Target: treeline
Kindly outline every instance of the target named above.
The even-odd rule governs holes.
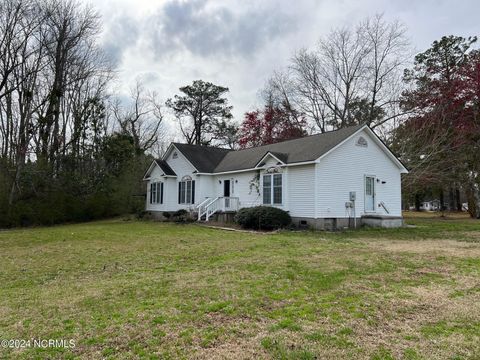
[[[110,98],[107,89],[113,75],[111,66],[98,45],[98,35],[100,31],[100,17],[93,9],[74,1],[52,0],[47,1],[25,0],[4,0],[0,5],[0,227],[86,220],[135,211],[143,206],[142,191],[141,180],[148,158],[144,153],[156,143],[162,118],[154,96],[148,93],[139,85],[133,91],[133,109],[121,107]]]
[[[359,123],[368,124],[386,141],[411,171],[403,179],[404,204],[418,204],[423,200],[438,198],[452,210],[461,209],[465,197],[472,217],[480,217],[480,53],[475,48],[477,39],[449,36],[433,43],[431,48],[413,58],[405,27],[399,22],[386,22],[381,15],[367,19],[350,28],[339,28],[320,38],[317,47],[295,51],[288,66],[273,73],[261,93],[264,107],[246,113],[241,124],[234,121],[227,97],[229,88],[198,80],[180,88],[178,94],[164,102],[138,82],[131,90],[131,100],[120,102],[109,90],[115,72],[99,45],[100,17],[93,9],[74,0],[4,0],[0,5],[0,227],[80,221],[142,211],[144,207],[143,173],[153,154],[161,154],[165,138],[162,109],[169,109],[179,128],[178,134],[186,143],[241,148],[271,143],[316,132],[324,132]]]

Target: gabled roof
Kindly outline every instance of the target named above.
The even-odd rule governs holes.
[[[198,172],[205,173],[213,173],[215,169],[228,152],[234,152],[232,150],[214,147],[196,145],[192,145],[179,143],[172,143],[190,162],[197,170]]]
[[[272,154],[271,155],[279,160],[284,163],[287,163],[288,159],[288,153],[284,153],[278,152],[268,151],[268,154]]]
[[[387,154],[404,172],[408,172],[404,166],[398,159],[368,126],[364,125],[356,125],[333,131],[280,142],[236,151],[227,149],[206,146],[192,145],[177,143],[172,143],[170,150],[173,146],[180,151],[195,168],[200,173],[219,173],[252,169],[261,165],[262,160],[268,155],[273,156],[285,164],[291,164],[309,162],[315,161],[328,153],[359,131],[364,129],[371,133],[375,140],[384,150]],[[169,154],[168,150],[164,158]]]
[[[268,152],[270,152],[287,164],[301,162],[314,161],[327,152],[362,128],[365,125],[358,125],[320,134],[294,139],[272,144],[255,147],[237,151],[228,152],[221,162],[216,167],[214,172],[224,172],[254,168],[260,159]]]
[[[150,174],[153,169],[154,169],[155,165],[159,166],[162,171],[164,176],[176,176],[176,174],[166,161],[160,159],[156,159],[151,162],[151,163],[144,175],[143,180],[147,180],[150,178]]]
[[[176,176],[176,174],[173,170],[168,164],[165,160],[157,159],[155,161],[162,170],[164,173],[164,175],[171,176]]]
[[[255,165],[255,167],[263,167],[265,164],[265,159],[269,156],[279,161],[279,164],[286,164],[287,162],[288,154],[276,152],[267,151],[264,156],[260,158]]]

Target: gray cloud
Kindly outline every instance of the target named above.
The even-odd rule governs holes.
[[[195,79],[204,79],[230,88],[229,98],[233,106],[235,118],[240,122],[245,112],[263,104],[256,94],[274,70],[285,67],[294,52],[300,48],[314,46],[319,37],[326,34],[332,27],[351,26],[366,17],[379,13],[384,13],[387,21],[399,20],[407,25],[413,46],[419,51],[427,49],[433,41],[444,35],[452,34],[465,36],[478,34],[478,14],[480,7],[479,0],[458,0],[453,7],[452,0],[293,0],[127,0],[91,0],[103,15],[105,33],[102,38],[108,54],[118,62],[118,91],[128,96],[130,87],[139,75],[151,91],[155,89],[163,100],[177,93],[179,87],[188,84]]]
[[[114,65],[118,65],[121,63],[123,54],[128,48],[135,46],[140,36],[140,29],[137,21],[126,14],[121,14],[109,19],[110,25],[107,29],[107,31],[104,35],[104,38],[102,46],[107,55]]]
[[[235,12],[225,7],[210,8],[206,0],[197,0],[186,2],[175,0],[165,4],[152,19],[153,28],[152,37],[152,45],[156,54],[160,55],[181,49],[189,51],[193,54],[205,57],[212,56],[230,56],[234,55],[251,56],[260,48],[269,42],[297,29],[296,19],[283,13],[276,7],[271,4],[266,7]]]

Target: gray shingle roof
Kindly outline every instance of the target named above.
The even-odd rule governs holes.
[[[199,172],[210,173],[214,172],[215,167],[220,163],[227,153],[232,152],[232,150],[214,147],[196,145],[192,145],[179,143],[173,143],[176,148],[186,157]]]
[[[235,151],[231,150],[212,147],[173,143],[177,148],[195,167],[200,172],[213,173],[248,169],[254,168],[261,159],[269,152],[284,162],[288,164],[315,160],[327,152],[359,130],[364,125],[357,125],[330,132],[289,140],[277,143]]]
[[[246,169],[255,167],[258,162],[267,152],[271,152],[281,160],[288,164],[315,160],[360,129],[364,125],[359,125],[341,129],[339,130],[276,143],[237,151],[227,153],[226,155],[218,165],[213,172],[221,172]]]
[[[176,174],[173,170],[168,164],[165,160],[157,159],[155,161],[162,170],[166,176],[176,176]]]

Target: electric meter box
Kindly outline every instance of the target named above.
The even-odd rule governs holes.
[[[350,194],[350,201],[355,201],[356,199],[356,193],[355,191],[351,191]]]

